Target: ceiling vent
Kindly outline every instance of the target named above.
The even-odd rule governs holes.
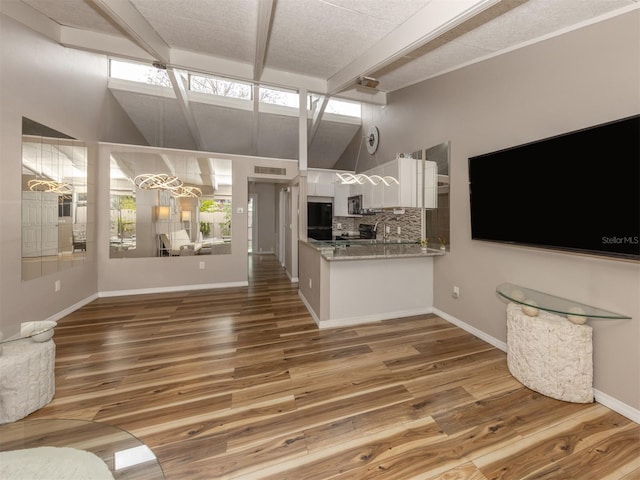
[[[254,169],[254,173],[259,174],[277,175],[286,176],[286,168],[267,167],[259,166],[255,166]]]

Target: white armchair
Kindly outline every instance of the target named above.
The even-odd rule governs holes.
[[[160,235],[164,248],[171,256],[186,255],[198,255],[202,247],[202,244],[198,242],[191,242],[188,233],[183,229],[169,233],[169,235],[165,234]]]

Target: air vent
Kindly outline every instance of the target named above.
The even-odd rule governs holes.
[[[286,168],[267,167],[259,166],[255,166],[254,169],[254,173],[259,174],[279,175],[284,176],[286,175]]]

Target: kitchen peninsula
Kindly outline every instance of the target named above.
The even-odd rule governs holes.
[[[324,242],[299,240],[299,294],[320,328],[336,327],[428,313],[433,309],[433,257],[445,255],[443,251],[432,249],[423,250],[417,243],[367,240],[333,241]]]

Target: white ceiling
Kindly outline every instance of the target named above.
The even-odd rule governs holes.
[[[188,70],[238,79],[379,103],[385,103],[385,92],[390,92],[460,67],[628,9],[640,7],[639,0],[0,0],[0,11],[48,35],[64,45],[147,62],[157,60],[176,70]],[[113,92],[146,138],[156,145],[161,134],[163,144],[178,148],[232,150],[236,153],[268,150],[283,157],[297,158],[297,131],[293,125],[294,141],[287,140],[291,118],[268,118],[261,114],[252,119],[251,113],[186,102],[186,113],[177,90],[176,98],[151,101],[133,93]],[[336,161],[357,130],[350,126],[344,130],[328,122],[323,122],[310,147],[318,166],[329,167]],[[363,92],[355,86],[360,76],[376,77],[380,82],[376,91]],[[236,125],[249,135],[251,149],[228,134]],[[265,144],[264,139],[274,135],[283,135],[281,145]],[[170,120],[149,119],[161,107]]]

